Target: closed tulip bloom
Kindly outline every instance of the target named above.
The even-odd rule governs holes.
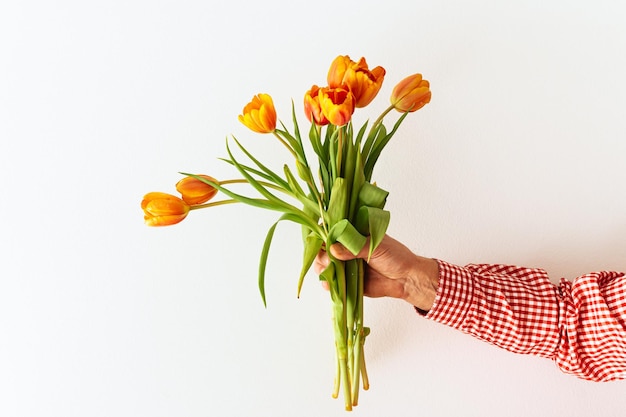
[[[188,176],[180,180],[176,185],[176,189],[182,195],[182,199],[189,205],[195,205],[205,203],[215,196],[218,191],[217,189],[195,177]],[[219,181],[207,175],[200,175],[198,176],[215,183]]]
[[[333,62],[329,70],[327,79],[329,87],[334,88],[343,86],[351,91],[355,97],[355,107],[359,108],[367,106],[377,95],[382,85],[386,71],[380,66],[370,70],[364,57],[357,62],[353,61],[347,56],[338,56]]]
[[[355,63],[351,60],[349,56],[345,55],[346,56],[339,56],[332,61],[327,77],[328,85],[329,87],[334,88],[342,86],[344,82],[344,77],[345,73],[349,67]]]
[[[329,121],[331,123],[337,126],[343,126],[349,122],[355,109],[355,103],[353,94],[343,87],[333,88],[326,87],[324,88],[320,88],[318,93],[320,106],[323,114]]]
[[[260,133],[271,133],[275,131],[277,118],[275,109],[272,98],[267,94],[258,94],[244,107],[243,114],[238,116],[239,121],[253,131]]]
[[[428,81],[423,79],[421,74],[414,74],[400,81],[393,89],[391,97],[391,103],[395,109],[401,112],[413,112],[421,108],[426,104],[430,102],[431,94]]]
[[[313,122],[320,126],[328,125],[329,121],[323,114],[320,106],[319,95],[319,88],[317,85],[313,85],[309,91],[307,91],[304,97],[304,109],[306,116],[310,122]]]
[[[179,198],[170,194],[158,192],[152,192],[145,195],[142,201],[141,206],[144,212],[144,220],[146,225],[151,226],[161,226],[172,225],[181,222],[187,215],[190,209],[189,205]]]

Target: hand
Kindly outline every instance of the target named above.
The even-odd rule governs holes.
[[[414,254],[406,246],[389,236],[385,236],[370,258],[365,276],[364,292],[367,297],[382,297],[386,296],[405,300],[421,310],[428,311],[432,307],[437,291],[439,274],[437,261]],[[358,258],[368,260],[369,240],[359,254],[355,256],[339,243],[332,245],[330,249],[333,256],[340,260],[347,260]],[[315,272],[319,274],[329,265],[329,258],[325,251],[321,251],[317,256],[314,266]]]

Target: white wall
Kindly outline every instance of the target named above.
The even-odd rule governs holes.
[[[374,177],[390,191],[391,233],[419,253],[456,263],[497,262],[547,268],[554,280],[600,269],[626,270],[626,207],[624,155],[626,147],[626,24],[619,1],[398,1],[219,1],[64,1],[10,1],[0,7],[0,161],[2,270],[0,284],[0,416],[341,416],[341,401],[331,399],[333,349],[328,298],[311,274],[298,301],[295,294],[299,257],[298,228],[290,225],[279,227],[269,266],[267,310],[263,308],[256,287],[257,258],[264,233],[277,215],[235,206],[195,213],[175,228],[152,229],[143,225],[139,202],[145,191],[172,191],[181,171],[204,172],[224,179],[234,172],[217,158],[225,155],[224,138],[232,132],[270,163],[281,163],[286,157],[275,141],[247,132],[235,118],[253,93],[271,93],[286,123],[292,97],[297,105],[311,83],[323,84],[328,66],[336,55],[347,54],[387,68],[386,84],[371,112],[383,107],[395,82],[417,70],[432,82],[433,102],[410,118],[383,156]],[[511,354],[416,316],[408,305],[392,300],[368,300],[365,317],[372,328],[366,351],[372,385],[353,414],[365,416],[419,415],[424,416],[622,416],[626,406],[625,383],[593,384],[562,374],[548,360]]]

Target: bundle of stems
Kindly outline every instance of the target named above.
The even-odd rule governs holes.
[[[278,174],[253,156],[237,139],[233,138],[240,151],[248,158],[250,164],[244,164],[235,158],[227,141],[228,158],[223,159],[235,167],[249,184],[259,192],[262,198],[253,198],[233,192],[225,183],[208,180],[201,176],[185,173],[217,189],[236,201],[258,207],[284,213],[268,230],[260,258],[258,284],[263,301],[266,305],[265,288],[266,264],[275,229],[279,222],[286,220],[301,224],[304,246],[303,263],[298,282],[297,292],[299,297],[303,282],[319,251],[339,242],[356,255],[369,242],[370,254],[385,236],[391,214],[384,207],[388,193],[370,181],[375,164],[383,149],[408,113],[403,114],[389,133],[381,120],[388,110],[372,126],[366,136],[367,122],[355,133],[351,122],[343,126],[330,125],[322,127],[312,123],[308,138],[316,157],[318,173],[317,179],[308,160],[294,111],[293,115],[294,133],[289,133],[286,128],[276,129],[274,133],[294,157],[298,179],[286,163],[283,168],[283,175]],[[364,326],[363,296],[365,264],[363,259],[343,261],[337,259],[328,251],[330,262],[319,278],[327,281],[332,303],[337,366],[332,396],[337,398],[342,386],[346,411],[357,405],[360,387],[369,388],[364,355],[364,344],[370,329]],[[276,190],[301,203],[301,209],[272,193]]]

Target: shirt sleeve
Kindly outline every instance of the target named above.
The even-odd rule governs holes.
[[[485,341],[515,353],[536,355],[552,359],[562,371],[591,381],[608,381],[626,378],[626,279],[623,273],[613,272],[590,273],[571,282],[561,278],[559,285],[552,284],[545,270],[506,265],[472,264],[462,268],[439,260],[439,288],[433,306],[425,317],[452,327]]]

